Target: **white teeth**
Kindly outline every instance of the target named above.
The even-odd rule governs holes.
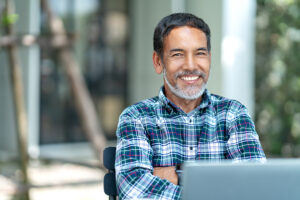
[[[198,79],[198,76],[184,76],[180,78],[187,81],[192,81]]]

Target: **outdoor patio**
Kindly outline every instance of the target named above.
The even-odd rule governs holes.
[[[31,161],[28,170],[32,186],[30,190],[30,200],[54,200],[52,199],[61,200],[65,199],[80,200],[95,200],[104,199],[107,197],[104,193],[103,188],[103,180],[104,172],[99,169],[95,168],[60,162],[51,162]],[[21,171],[16,170],[16,164],[12,162],[7,162],[5,163],[0,163],[0,200],[18,200],[21,195],[20,186],[17,181]]]

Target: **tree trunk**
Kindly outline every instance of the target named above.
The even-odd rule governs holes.
[[[71,49],[65,47],[61,47],[58,52],[60,60],[67,76],[71,87],[72,93],[74,97],[75,103],[76,108],[79,115],[86,135],[96,153],[97,157],[100,161],[100,166],[103,167],[102,158],[102,154],[106,144],[106,139],[101,128],[99,123],[98,118],[95,107],[93,103],[83,78],[79,69],[79,67],[74,58]],[[47,15],[47,23],[54,40],[66,41],[67,37],[63,23],[60,19],[54,16],[49,7],[46,0],[41,0],[43,10]]]
[[[13,89],[14,102],[15,108],[15,114],[17,122],[17,134],[20,157],[22,176],[22,180],[25,190],[23,197],[25,200],[29,200],[29,183],[27,171],[28,156],[27,151],[27,134],[28,128],[27,119],[27,115],[25,107],[25,101],[23,87],[23,83],[21,69],[18,58],[17,49],[16,45],[12,44],[7,47],[9,58],[11,76],[11,80]],[[12,4],[10,0],[6,0],[6,7],[5,11],[7,16],[12,13]],[[13,24],[8,23],[6,26],[7,28],[7,34],[13,36],[14,32]]]

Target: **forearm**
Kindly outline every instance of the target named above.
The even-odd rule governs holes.
[[[151,199],[180,199],[181,193],[181,188],[178,186],[165,179],[162,179],[157,176],[155,176],[148,170],[143,169],[139,168],[135,168],[135,169],[128,171],[117,172],[117,183],[119,191],[119,195],[120,199],[148,198]]]
[[[171,166],[169,167],[154,167],[153,175],[156,176],[157,176],[162,179],[165,179],[172,183],[176,185],[178,185],[178,177],[175,170],[175,166]]]

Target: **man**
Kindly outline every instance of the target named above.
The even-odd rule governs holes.
[[[120,199],[180,199],[182,188],[178,184],[178,178],[174,168],[188,160],[214,160],[231,159],[236,162],[246,160],[263,161],[265,157],[253,122],[249,116],[245,107],[239,102],[209,93],[206,87],[210,71],[211,58],[210,47],[210,30],[207,24],[201,19],[191,14],[183,13],[176,13],[163,18],[156,27],[154,34],[154,46],[153,61],[155,72],[164,76],[164,86],[160,89],[158,97],[145,100],[129,107],[121,114],[117,131],[118,142],[116,156],[116,173],[117,185]]]

